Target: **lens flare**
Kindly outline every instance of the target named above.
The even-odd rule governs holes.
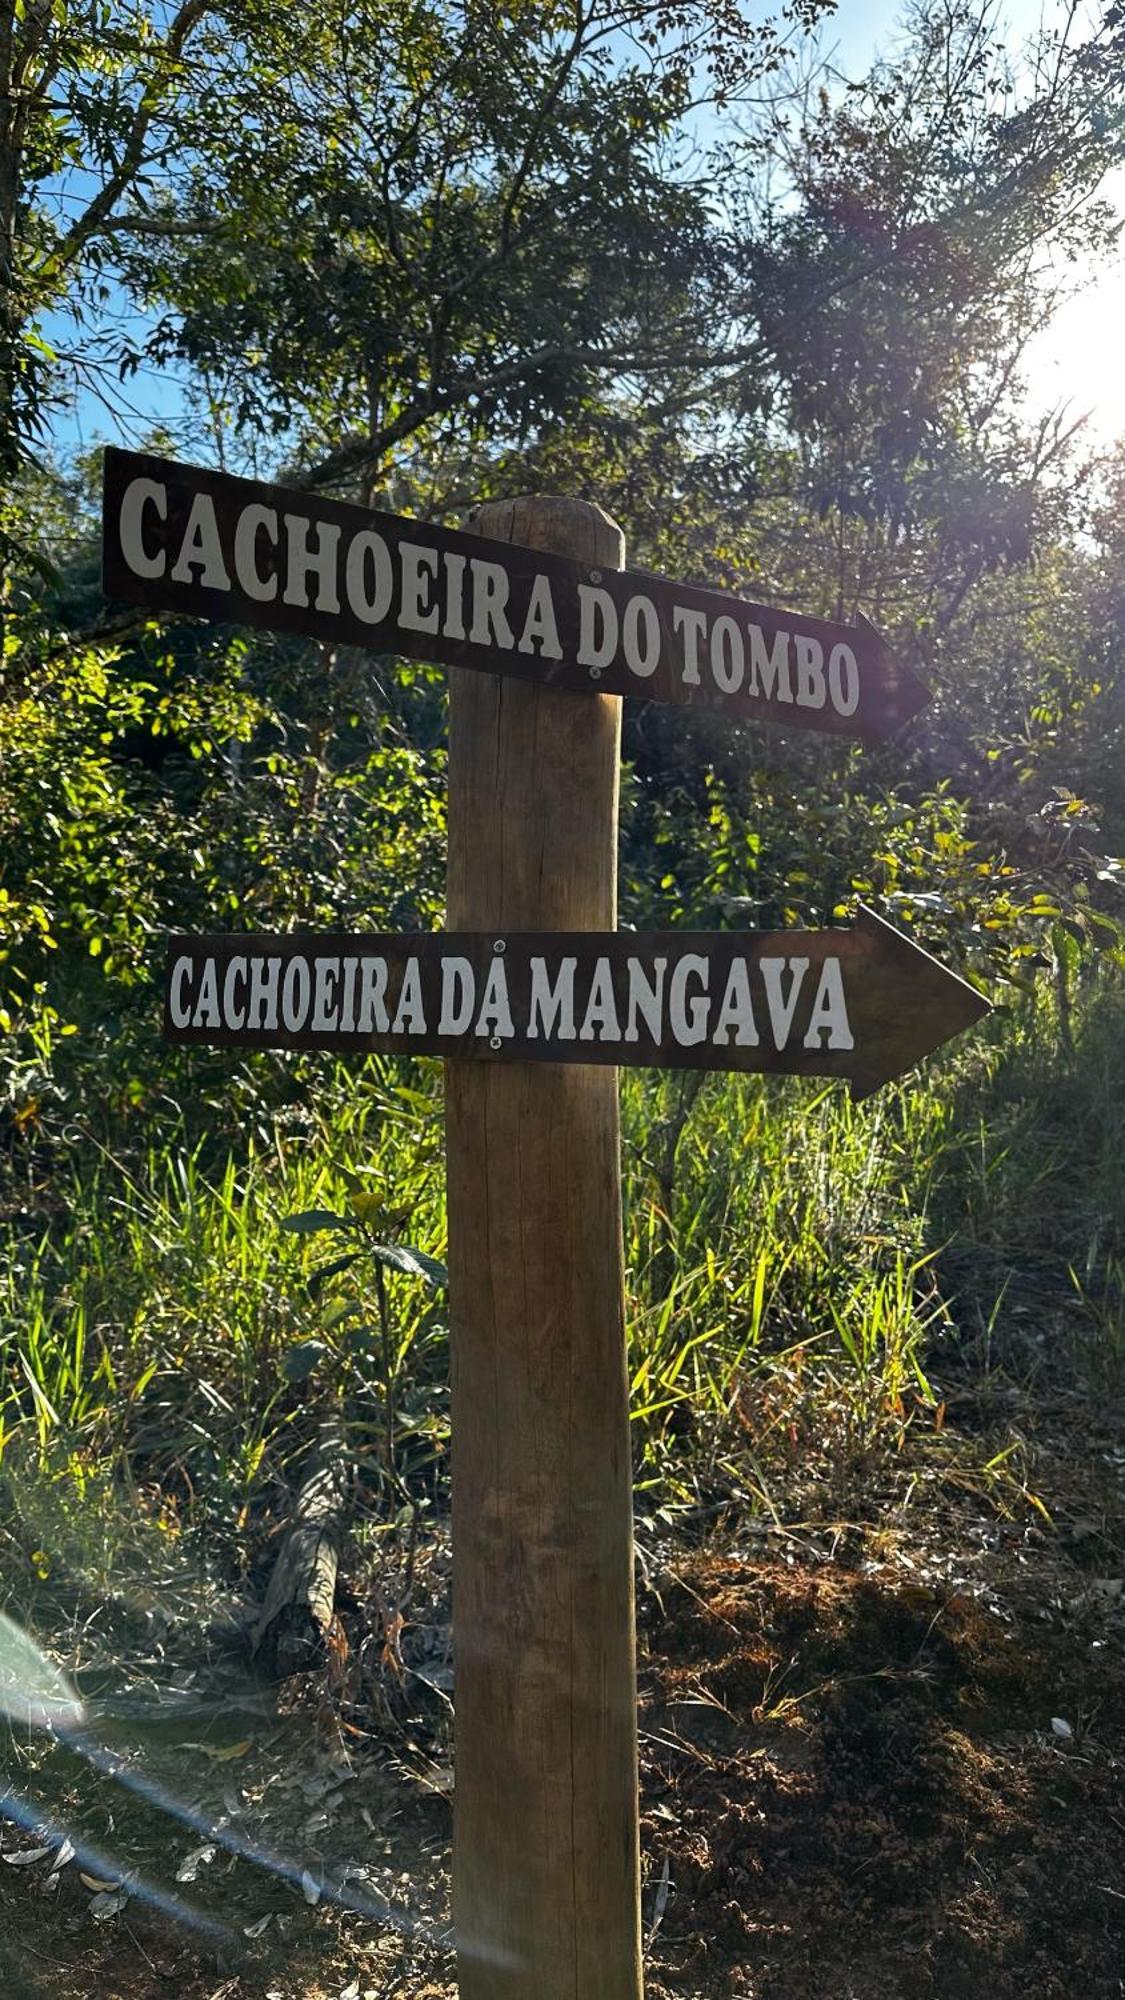
[[[84,1706],[66,1676],[7,1614],[0,1612],[0,1712],[17,1725],[59,1733],[82,1728],[86,1718]]]
[[[308,1865],[295,1861],[184,1802],[157,1779],[136,1768],[96,1739],[89,1713],[64,1673],[50,1661],[30,1636],[6,1614],[0,1612],[0,1712],[18,1725],[47,1731],[111,1781],[236,1856],[297,1887],[305,1887]],[[60,1845],[66,1833],[78,1859],[98,1874],[122,1881],[129,1894],[188,1927],[229,1943],[232,1933],[179,1896],[122,1867],[110,1855],[77,1838],[72,1831],[54,1826],[26,1796],[9,1789],[0,1793],[0,1814]],[[327,1873],[316,1881],[317,1899],[357,1913],[438,1947],[447,1942],[440,1927],[415,1920],[357,1882],[358,1868],[350,1866]]]

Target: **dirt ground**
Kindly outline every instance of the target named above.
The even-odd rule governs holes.
[[[1036,1496],[1007,1510],[938,1473],[928,1494],[902,1478],[862,1523],[828,1520],[765,1530],[721,1519],[705,1546],[645,1558],[639,1596],[644,1898],[648,2000],[1119,2000],[1125,1993],[1125,1411],[1107,1400],[1095,1415],[1068,1403],[1038,1416]],[[455,1992],[448,1920],[449,1770],[438,1591],[430,1627],[404,1634],[403,1655],[429,1677],[413,1722],[391,1714],[342,1729],[330,1688],[279,1697],[227,1662],[170,1677],[159,1714],[121,1688],[101,1701],[100,1765],[74,1746],[15,1736],[7,1748],[8,1818],[0,1827],[0,1965],[4,1992],[72,2000],[394,2000],[445,2000]],[[56,1867],[64,1832],[79,1851]]]

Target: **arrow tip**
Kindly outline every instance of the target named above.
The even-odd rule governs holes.
[[[869,733],[872,740],[879,741],[892,735],[933,699],[932,691],[917,673],[897,657],[880,629],[862,613],[856,615],[856,627],[865,635],[877,664],[878,708],[872,717]]]
[[[974,986],[864,904],[860,904],[852,931],[863,968],[863,989],[866,998],[865,1017],[858,1046],[871,1052],[850,1077],[853,1099],[859,1102],[885,1083],[908,1072],[931,1053],[992,1011],[991,1004]]]

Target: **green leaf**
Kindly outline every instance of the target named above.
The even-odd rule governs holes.
[[[349,1220],[335,1212],[322,1209],[310,1209],[282,1219],[281,1228],[291,1233],[306,1235],[325,1230],[348,1231],[351,1227]]]
[[[311,1338],[299,1342],[289,1349],[281,1359],[281,1372],[284,1379],[291,1384],[299,1384],[306,1381],[329,1352],[326,1343],[315,1338]]]
[[[371,1246],[371,1253],[378,1262],[408,1274],[419,1276],[434,1287],[444,1287],[449,1283],[446,1265],[407,1245],[379,1242]]]
[[[356,1300],[346,1300],[335,1303],[324,1312],[321,1323],[326,1330],[336,1328],[349,1319],[358,1319],[363,1317],[364,1307]]]
[[[1081,951],[1079,941],[1074,935],[1071,927],[1061,922],[1052,923],[1050,934],[1051,942],[1057,960],[1068,974],[1075,971],[1080,963]]]
[[[307,1286],[310,1297],[317,1298],[326,1283],[354,1263],[362,1253],[357,1250],[352,1250],[323,1264],[309,1275]]]
[[[343,1349],[351,1358],[369,1360],[378,1358],[380,1350],[379,1330],[368,1322],[357,1326],[350,1326],[345,1329],[342,1338]]]

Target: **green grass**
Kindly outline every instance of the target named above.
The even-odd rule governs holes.
[[[754,1079],[631,1072],[623,1078],[626,1255],[636,1468],[643,1506],[699,1508],[739,1495],[744,1505],[777,1511],[816,1462],[837,1481],[940,1430],[942,1370],[959,1337],[956,1308],[939,1276],[944,1245],[995,1258],[1051,1259],[1071,1276],[1080,1313],[1109,1353],[1121,1351],[1123,988],[1105,981],[1080,1007],[1076,1053],[1064,1059],[1044,1007],[1001,1019],[923,1074],[857,1108],[840,1089]],[[124,1156],[94,1139],[55,1152],[49,1176],[14,1165],[39,1196],[7,1230],[0,1283],[0,1338],[6,1359],[0,1403],[0,1464],[77,1490],[92,1481],[219,1538],[235,1561],[248,1517],[285,1493],[327,1414],[343,1418],[355,1459],[397,1504],[405,1493],[441,1504],[448,1437],[445,1300],[411,1275],[387,1272],[384,1324],[374,1263],[363,1252],[373,1194],[391,1210],[371,1222],[436,1257],[445,1254],[439,1070],[372,1059],[361,1074],[322,1065],[304,1103],[258,1104],[242,1144],[209,1145],[185,1119],[169,1113],[146,1149]],[[340,1214],[353,1234],[299,1235],[284,1220],[313,1208]],[[1005,1312],[1002,1277],[989,1307],[995,1323]],[[338,1271],[328,1268],[353,1247],[362,1253]]]

